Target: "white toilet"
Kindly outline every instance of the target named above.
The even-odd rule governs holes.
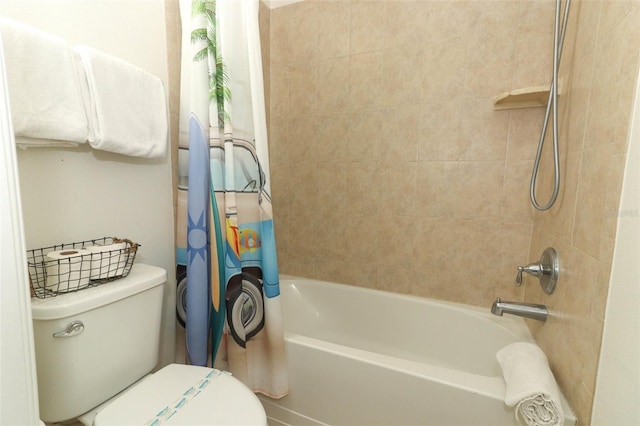
[[[227,373],[211,368],[174,364],[167,366],[152,374],[148,375],[158,362],[161,311],[166,271],[157,267],[135,263],[128,277],[92,288],[44,299],[32,299],[40,414],[42,421],[54,423],[77,418],[82,424],[99,426],[114,425],[267,425],[265,412],[257,397],[242,383]]]

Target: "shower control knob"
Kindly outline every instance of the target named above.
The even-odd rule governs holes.
[[[525,272],[539,279],[543,289],[547,294],[551,294],[555,289],[559,273],[559,267],[557,253],[554,248],[547,248],[542,255],[540,261],[524,266],[518,266],[518,271],[515,283],[518,287],[522,285],[522,273]]]
[[[516,279],[516,285],[521,287],[522,281],[522,273],[525,272],[538,278],[540,278],[544,272],[544,266],[539,263],[533,263],[526,266],[518,266],[518,271]]]

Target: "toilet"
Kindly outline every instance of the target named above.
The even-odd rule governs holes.
[[[217,369],[189,365],[171,364],[149,375],[158,362],[162,301],[167,274],[165,270],[154,266],[135,263],[127,277],[108,283],[74,292],[43,299],[32,298],[32,314],[33,318],[40,414],[40,418],[47,423],[57,423],[76,419],[85,425],[107,426],[116,425],[267,425],[266,414],[258,399],[251,390],[228,373]]]

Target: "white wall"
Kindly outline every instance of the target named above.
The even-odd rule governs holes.
[[[175,304],[175,274],[171,166],[170,157],[158,160],[138,159],[85,148],[17,150],[27,249],[62,243],[111,236],[129,238],[142,244],[135,261],[164,267],[169,272],[169,281],[166,286],[161,355],[161,365],[174,360]],[[1,0],[0,14],[39,28],[62,37],[72,44],[80,43],[88,45],[128,61],[152,73],[162,79],[167,87],[168,75],[166,59],[164,0],[86,0],[82,1],[40,0],[25,0],[15,1]]]
[[[640,169],[640,79],[639,77],[631,133],[620,206],[611,279],[604,325],[603,340],[596,387],[592,418],[592,425],[640,425]]]
[[[0,425],[35,425],[38,421],[38,398],[36,389],[35,361],[31,315],[29,307],[29,296],[26,266],[24,239],[18,183],[17,164],[11,120],[8,107],[8,92],[6,86],[4,67],[0,64],[0,236],[0,317]],[[0,39],[0,63],[2,60],[2,44]]]

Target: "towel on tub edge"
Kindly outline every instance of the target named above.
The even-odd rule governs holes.
[[[546,355],[537,345],[525,342],[517,342],[506,346],[497,352],[496,356],[501,366],[506,384],[505,404],[515,408],[516,419],[523,421],[528,425],[544,426],[561,425],[565,422],[561,403],[560,392],[554,377],[550,369]]]
[[[88,116],[90,128],[89,143],[93,148],[131,156],[150,158],[164,157],[168,140],[168,119],[164,86],[159,78],[123,60],[83,45],[78,45],[74,49],[85,72],[86,84],[84,95],[88,98]]]
[[[24,148],[34,146],[76,146],[87,141],[89,126],[82,95],[80,74],[71,47],[61,38],[13,20],[6,18],[0,18],[0,29],[2,33],[3,45],[13,126],[17,145]]]

